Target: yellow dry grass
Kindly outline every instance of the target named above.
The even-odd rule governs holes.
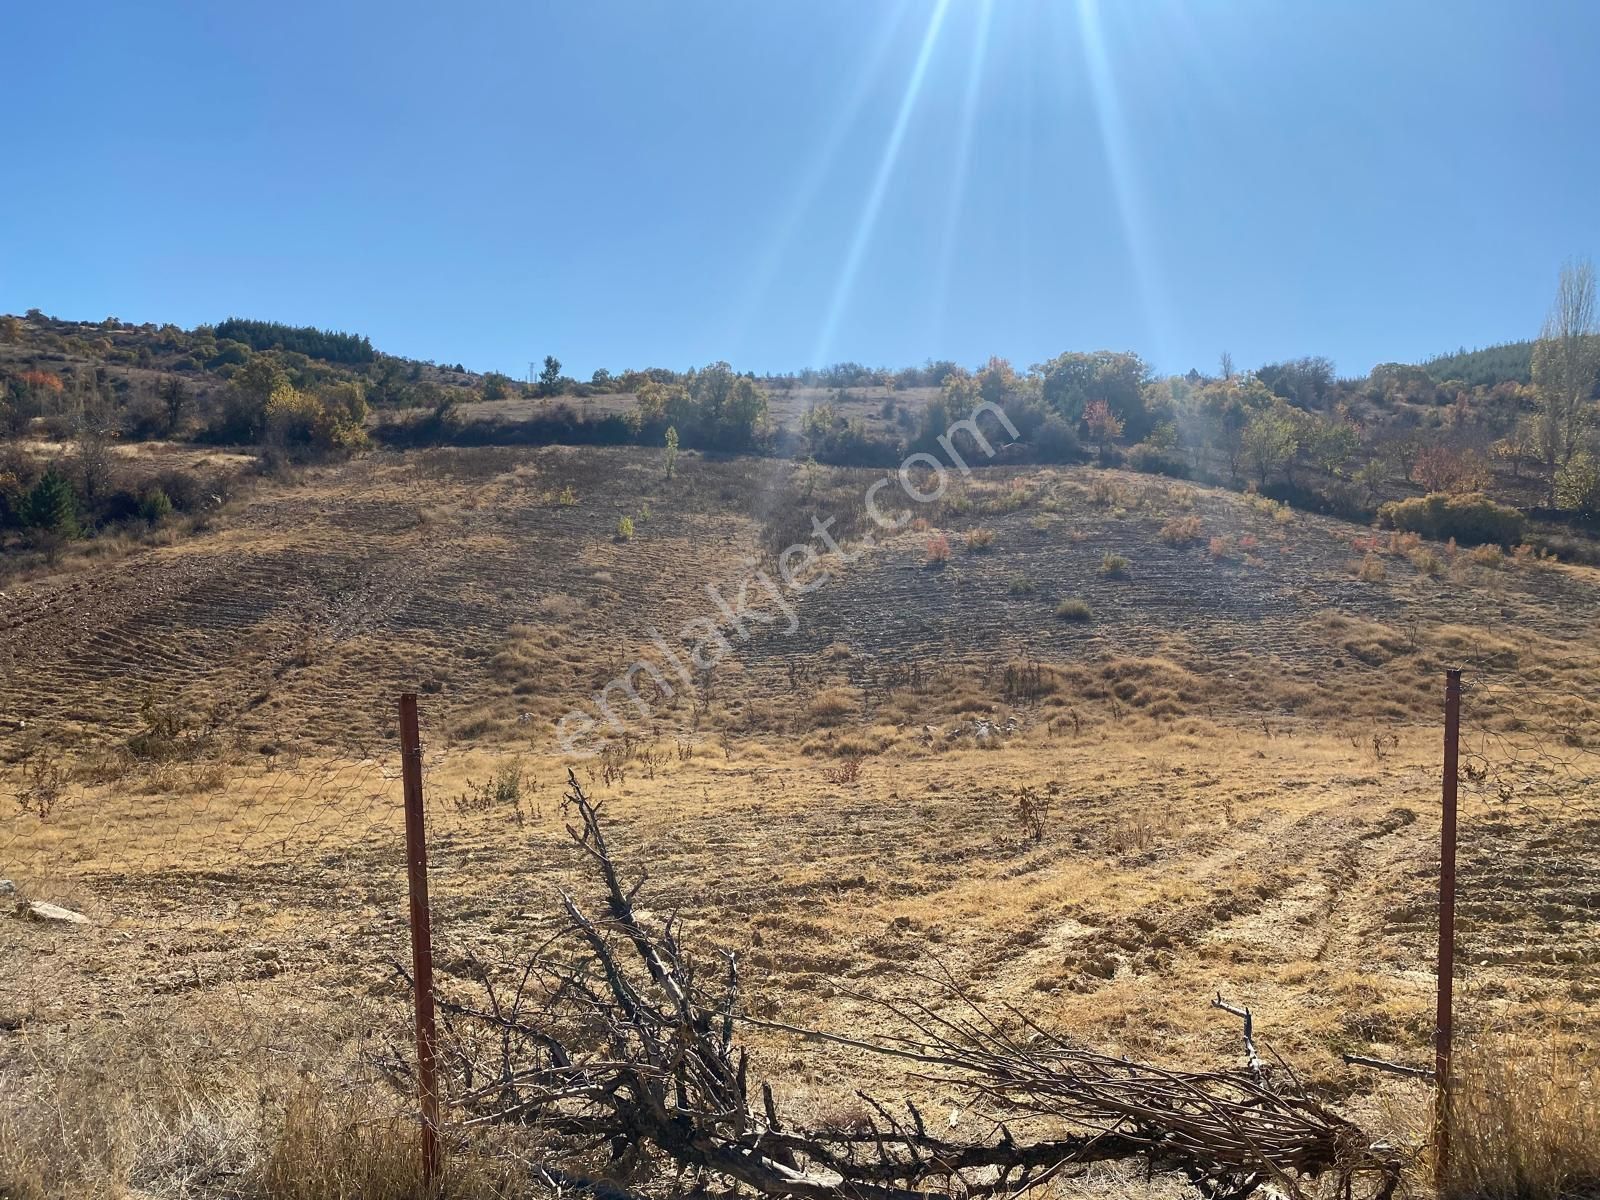
[[[1207,1006],[1217,991],[1255,1011],[1257,1036],[1375,1132],[1418,1146],[1429,1109],[1423,1089],[1346,1068],[1345,1051],[1421,1063],[1430,1051],[1442,668],[1462,661],[1485,684],[1468,698],[1472,732],[1589,754],[1600,640],[1576,602],[1593,595],[1594,571],[1456,561],[1447,580],[1413,566],[1414,541],[1373,543],[1382,578],[1352,579],[1345,569],[1357,530],[1257,501],[1110,472],[1045,470],[957,484],[938,524],[996,530],[989,553],[956,556],[942,573],[917,570],[926,533],[890,536],[808,596],[794,642],[752,646],[638,725],[625,751],[574,765],[605,806],[623,862],[651,871],[643,903],[684,915],[686,943],[739,950],[753,1014],[866,1033],[883,1017],[853,996],[907,989],[907,969],[937,960],[992,1002],[1013,1004],[1103,1050],[1200,1068],[1238,1062],[1238,1024]],[[0,828],[6,874],[24,895],[80,908],[94,924],[68,930],[0,916],[0,1194],[227,1194],[279,1196],[409,1195],[406,1127],[372,1062],[405,1042],[406,1005],[388,964],[407,953],[393,693],[421,690],[440,978],[446,990],[504,970],[554,925],[556,888],[582,886],[558,806],[567,762],[551,750],[551,724],[635,659],[647,616],[663,628],[704,608],[703,584],[758,553],[768,466],[684,460],[670,485],[643,453],[546,451],[361,462],[252,499],[222,531],[20,593],[21,631],[55,619],[77,639],[28,642],[32,690],[8,683],[7,704],[36,706],[27,735],[7,739],[4,791],[27,792],[26,764],[51,758],[65,778],[45,817],[13,805]],[[1463,1194],[1551,1196],[1550,1180],[1582,1179],[1594,1069],[1579,1045],[1600,1032],[1600,1000],[1583,950],[1600,932],[1590,881],[1600,830],[1571,776],[1528,771],[1538,795],[1504,802],[1486,780],[1463,797],[1463,1029],[1520,1021],[1531,1041],[1558,1010],[1569,1040],[1527,1068],[1505,1047],[1462,1055],[1463,1077],[1505,1109],[1462,1098]],[[754,1034],[755,1067],[805,1110],[840,1108],[880,1067]],[[151,682],[186,713],[215,713],[214,727],[160,763],[130,759],[137,682]],[[475,1142],[460,1149],[461,1195],[495,1195],[525,1148]],[[1052,800],[1039,841],[1015,817],[1024,787]],[[1226,539],[1229,556],[1161,537],[1174,520]],[[618,512],[651,512],[627,547],[611,541]],[[1132,559],[1129,580],[1096,578],[1104,553]],[[1093,605],[1093,623],[1053,617],[1068,595]],[[1013,598],[1006,581],[1025,570],[1041,594]],[[1514,686],[1576,700],[1520,704]],[[517,797],[488,785],[518,765]]]

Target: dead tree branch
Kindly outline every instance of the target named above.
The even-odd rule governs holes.
[[[503,995],[485,971],[480,999],[437,998],[445,1026],[445,1063],[453,1073],[451,1109],[459,1125],[512,1124],[537,1128],[557,1149],[548,1170],[604,1196],[593,1155],[607,1148],[612,1159],[661,1158],[705,1188],[798,1200],[977,1200],[1015,1196],[1084,1163],[1135,1158],[1185,1175],[1208,1200],[1242,1200],[1269,1180],[1290,1196],[1300,1196],[1299,1178],[1331,1172],[1346,1186],[1358,1174],[1371,1179],[1370,1195],[1386,1200],[1397,1184],[1397,1164],[1380,1159],[1357,1128],[1302,1095],[1277,1091],[1254,1050],[1248,1013],[1215,1003],[1246,1019],[1246,1070],[1180,1073],[1093,1053],[1046,1031],[1015,1010],[989,1011],[950,976],[928,980],[928,1000],[873,1001],[906,1032],[865,1040],[747,1019],[771,1030],[830,1040],[914,1063],[912,1079],[954,1090],[990,1120],[997,1135],[979,1142],[936,1136],[910,1097],[891,1104],[861,1092],[865,1117],[845,1127],[810,1128],[782,1119],[771,1087],[750,1082],[746,1052],[738,1045],[740,978],[736,956],[725,953],[708,973],[681,947],[676,916],[658,924],[642,919],[634,906],[646,877],[625,886],[602,830],[601,811],[570,772],[564,809],[575,844],[593,867],[603,900],[594,915],[563,891],[564,931],[526,960]]]

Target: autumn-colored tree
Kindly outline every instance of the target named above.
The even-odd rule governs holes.
[[[1123,433],[1124,423],[1104,399],[1096,399],[1088,402],[1083,409],[1083,420],[1089,436],[1096,442],[1103,445],[1114,440]]]
[[[1464,451],[1448,446],[1428,446],[1418,452],[1413,471],[1413,479],[1429,492],[1464,493],[1479,491],[1488,486],[1492,474],[1482,456],[1471,450]]]
[[[60,376],[51,372],[36,370],[31,370],[22,373],[20,377],[22,383],[40,397],[59,396],[64,392],[64,385]]]

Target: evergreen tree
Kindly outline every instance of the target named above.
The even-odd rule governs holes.
[[[66,540],[76,539],[81,533],[78,523],[76,496],[68,480],[52,467],[44,473],[28,494],[24,509],[24,521],[30,527]]]

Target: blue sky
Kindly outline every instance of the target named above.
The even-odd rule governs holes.
[[[0,18],[6,120],[0,185],[0,310],[197,324],[235,314],[349,329],[392,352],[518,373],[548,352],[584,378],[595,368],[729,361],[761,372],[845,359],[891,365],[1003,355],[1024,366],[1067,349],[1137,349],[1163,370],[1212,369],[1224,348],[1244,367],[1295,354],[1329,354],[1342,372],[1535,334],[1566,256],[1600,256],[1600,5],[990,0],[438,4],[289,2],[270,5],[9,4]]]

